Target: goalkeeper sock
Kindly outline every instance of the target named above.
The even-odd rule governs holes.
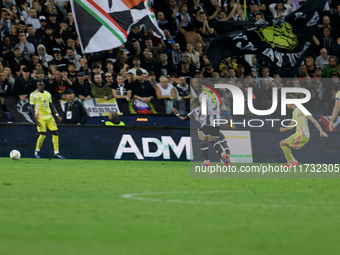
[[[52,135],[52,139],[54,150],[54,154],[60,153],[59,152],[59,136],[57,135]]]
[[[282,149],[284,154],[287,161],[287,163],[289,163],[295,160],[290,148],[291,147],[285,146],[281,146],[281,150]]]
[[[40,134],[37,140],[36,149],[36,151],[40,151],[41,148],[44,141],[46,137],[46,135],[42,135]]]

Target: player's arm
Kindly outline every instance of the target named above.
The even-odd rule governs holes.
[[[310,116],[306,116],[308,120],[310,120],[319,131],[320,132],[320,136],[323,137],[328,137],[328,135],[324,132],[322,128],[319,124],[314,118],[312,115],[308,115]]]
[[[190,119],[189,116],[185,115],[187,116],[183,116],[179,115],[178,110],[177,109],[173,107],[172,110],[173,113],[180,119],[184,121]]]
[[[61,122],[62,120],[62,119],[57,112],[53,104],[51,103],[49,103],[50,109],[51,109],[53,114],[57,117],[58,121]]]
[[[280,132],[283,132],[288,131],[292,129],[296,126],[296,122],[294,121],[292,121],[288,126],[284,128],[280,128]]]
[[[35,122],[38,127],[42,126],[41,125],[39,122],[37,117],[35,113],[35,104],[31,104],[30,106],[32,115]]]
[[[340,111],[340,100],[337,99],[337,100],[333,109],[332,115],[330,120],[329,127],[330,131],[333,131],[334,127],[334,122]]]

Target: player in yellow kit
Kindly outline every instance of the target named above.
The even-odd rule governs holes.
[[[337,116],[338,116],[340,109],[340,91],[338,91],[336,95],[336,100],[335,105],[333,109],[332,115],[330,120],[329,127],[330,131],[333,131],[334,127],[334,121],[335,121]]]
[[[308,119],[312,122],[319,131],[321,137],[329,137],[323,130],[317,121],[311,115],[307,116],[298,108],[297,108],[295,104],[288,104],[287,107],[293,110],[293,120],[288,127],[284,128],[280,128],[281,133],[282,132],[290,130],[296,125],[296,133],[288,137],[287,139],[280,141],[280,146],[284,154],[288,164],[283,165],[283,167],[288,167],[290,168],[295,166],[298,162],[294,157],[290,148],[299,149],[306,145],[310,138],[308,123]]]
[[[54,157],[61,159],[65,159],[59,152],[59,142],[58,129],[55,121],[51,113],[51,109],[57,118],[60,122],[62,120],[52,103],[52,99],[50,93],[44,90],[44,81],[37,81],[37,90],[30,94],[30,99],[31,111],[37,126],[37,129],[40,135],[37,141],[35,152],[35,157],[40,158],[39,152],[46,137],[46,127],[50,130],[52,134],[52,139],[54,150]]]

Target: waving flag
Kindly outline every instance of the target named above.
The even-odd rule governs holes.
[[[73,13],[74,14],[76,27],[83,50],[84,53],[96,52],[115,48],[125,43],[132,25],[139,23],[151,27],[155,33],[161,37],[165,37],[162,31],[158,26],[155,16],[152,10],[149,6],[149,0],[71,0],[71,4]]]
[[[314,35],[317,29],[317,25],[326,2],[326,0],[308,0],[303,6],[294,12],[284,17],[266,21],[222,22],[219,23],[217,29],[219,36],[213,41],[208,50],[208,55],[212,64],[217,67],[223,58],[245,54],[254,54],[261,53],[269,59],[278,69],[281,75],[287,77],[294,76],[296,69],[301,63],[306,53]]]

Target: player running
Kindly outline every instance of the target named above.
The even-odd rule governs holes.
[[[43,81],[37,81],[36,85],[38,89],[30,94],[30,99],[31,111],[34,119],[37,126],[37,129],[40,134],[37,141],[35,152],[35,157],[39,159],[40,157],[39,153],[43,143],[46,137],[46,127],[51,131],[52,135],[52,139],[54,150],[54,158],[65,159],[59,152],[59,138],[57,130],[57,126],[55,121],[51,113],[51,108],[53,113],[60,122],[62,119],[58,114],[55,108],[52,103],[52,99],[50,93],[44,90],[45,85]]]
[[[329,137],[323,130],[317,121],[311,115],[307,116],[294,104],[288,104],[287,107],[293,110],[293,120],[288,127],[284,128],[280,128],[280,132],[284,132],[292,129],[296,124],[296,130],[295,134],[291,135],[287,139],[280,141],[280,146],[284,154],[288,164],[282,165],[282,167],[286,167],[291,168],[298,164],[298,161],[294,157],[290,148],[299,149],[306,145],[310,138],[310,134],[308,124],[308,119],[312,122],[319,131],[321,137]]]
[[[336,100],[335,105],[333,109],[332,115],[329,123],[329,127],[330,131],[333,131],[334,127],[334,122],[338,115],[340,110],[340,91],[338,91],[336,95]]]
[[[218,125],[214,126],[214,120],[222,118],[220,116],[221,106],[219,101],[213,93],[204,92],[200,94],[199,99],[194,99],[191,105],[195,108],[186,116],[180,116],[176,108],[172,108],[173,113],[181,119],[186,120],[191,118],[195,118],[200,124],[200,128],[198,130],[198,136],[200,143],[200,148],[202,152],[204,159],[202,166],[211,166],[211,163],[209,159],[209,148],[208,143],[212,144],[218,155],[225,166],[231,165],[230,156],[229,157],[230,151],[227,142],[224,135],[220,131],[220,126]],[[207,100],[207,115],[201,114],[201,110],[200,103],[202,100],[203,96],[205,96]],[[213,96],[214,98],[210,97]]]

